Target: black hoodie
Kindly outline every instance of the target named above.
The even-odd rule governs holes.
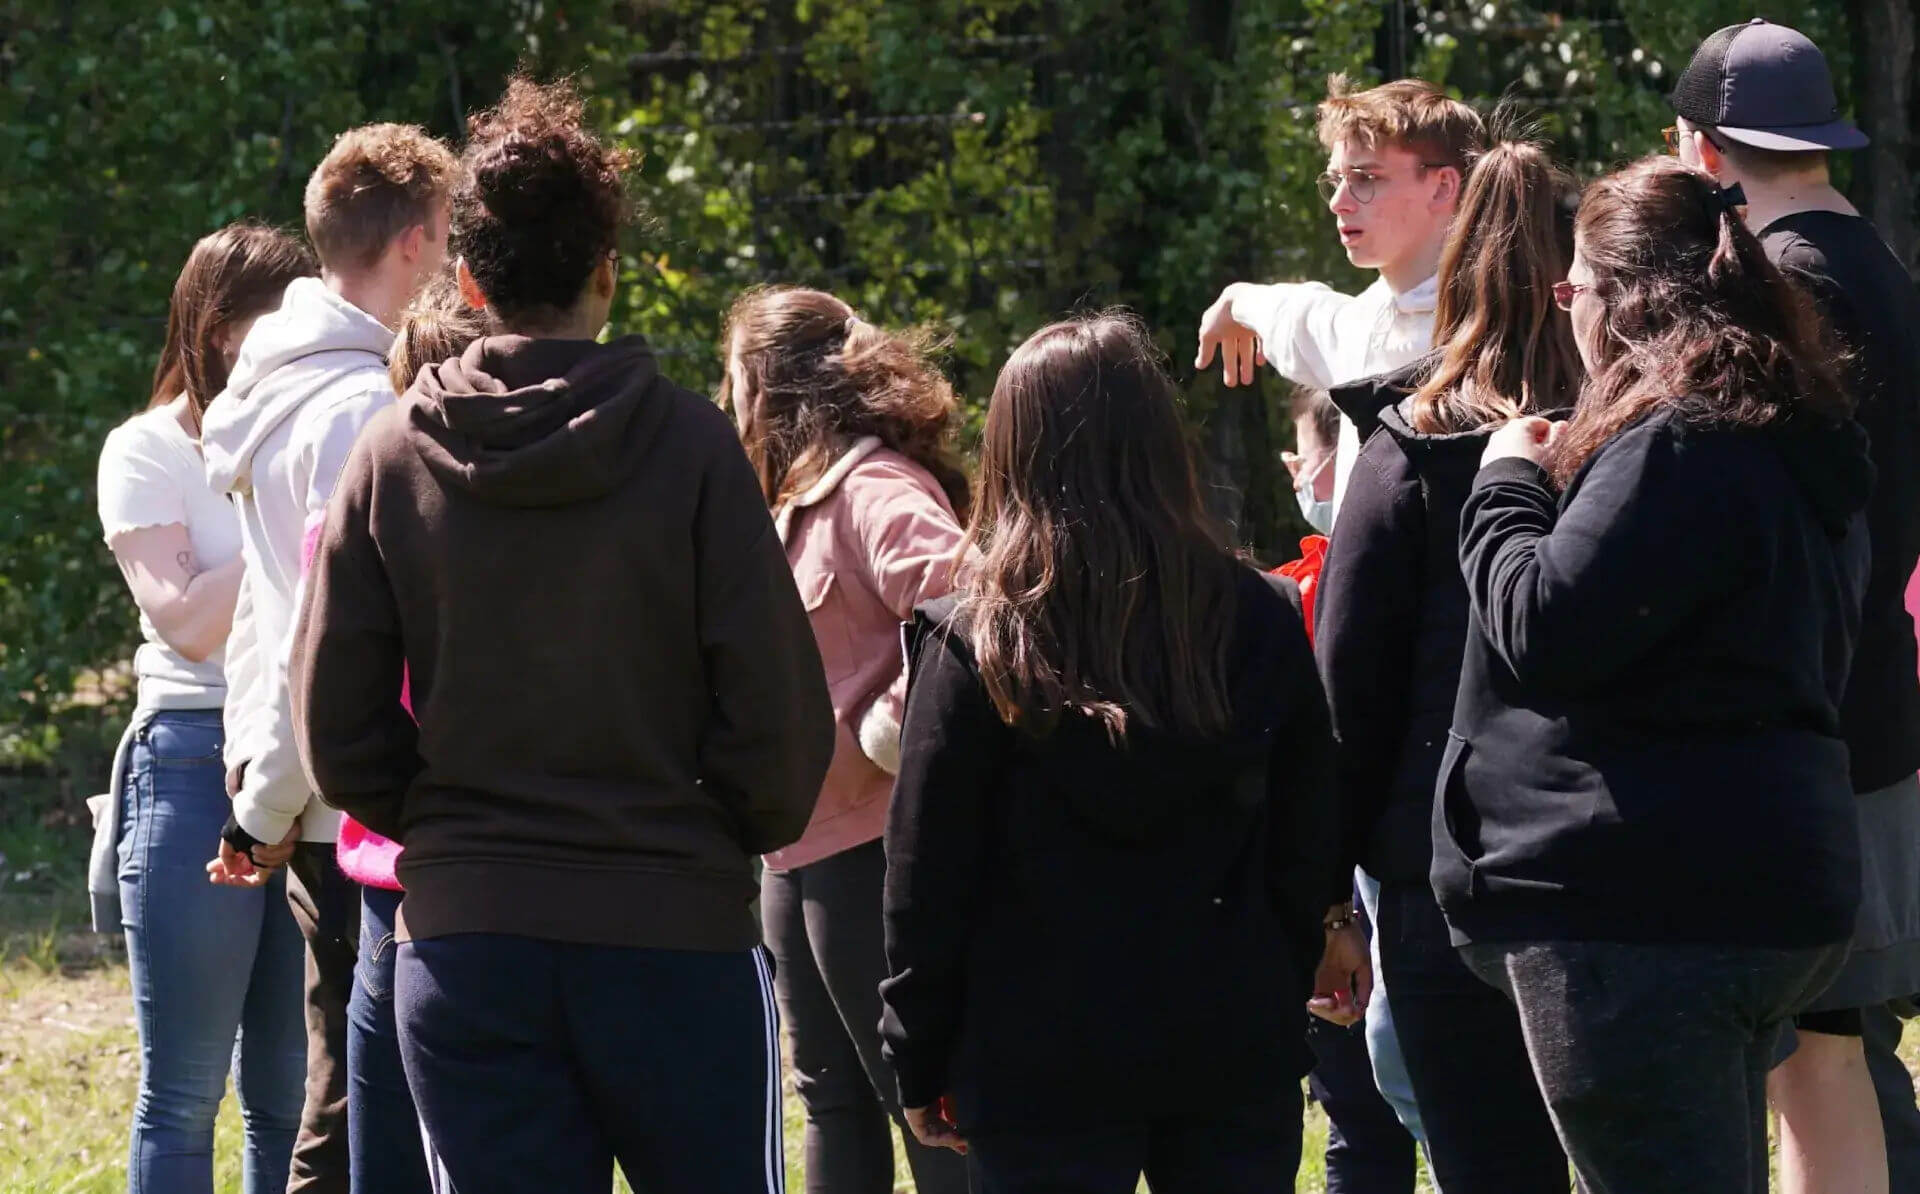
[[[1333,400],[1368,435],[1345,490],[1337,533],[1330,542],[1316,597],[1315,653],[1327,693],[1336,742],[1337,784],[1347,836],[1347,855],[1379,880],[1425,886],[1429,881],[1434,783],[1452,719],[1469,619],[1468,597],[1459,564],[1459,519],[1494,424],[1459,433],[1424,433],[1411,427],[1409,392],[1425,373],[1425,362],[1396,373],[1334,389]]]
[[[1083,1126],[1164,1114],[1194,1114],[1271,1099],[1310,1067],[1302,1026],[1330,891],[1341,890],[1327,782],[1331,751],[1325,711],[1300,616],[1267,580],[1247,569],[1239,586],[1229,679],[1235,727],[1219,741],[1184,740],[1135,728],[1118,748],[1092,720],[1069,715],[1043,740],[1010,730],[993,711],[950,601],[929,606],[910,631],[913,660],[899,774],[887,830],[886,935],[890,977],[883,985],[883,1038],[904,1106],[921,1106],[950,1093],[963,1127],[984,1130]]]
[[[751,857],[795,840],[806,824],[832,750],[833,719],[814,639],[764,502],[729,421],[712,403],[663,379],[640,337],[596,343],[503,336],[479,340],[460,357],[423,370],[403,401],[368,424],[347,461],[329,509],[294,638],[292,684],[298,740],[316,791],[328,802],[403,844],[404,933],[415,938],[486,931],[589,944],[711,950],[749,949],[758,941]],[[407,666],[416,725],[394,701]]]
[[[1577,939],[1801,948],[1848,939],[1860,895],[1857,823],[1838,711],[1857,635],[1869,556],[1863,513],[1873,478],[1860,428],[1801,420],[1765,432],[1691,426],[1669,404],[1620,433],[1596,450],[1557,501],[1543,470],[1524,460],[1504,459],[1481,469],[1461,517],[1461,562],[1474,613],[1455,716],[1437,784],[1432,881],[1457,942]]]

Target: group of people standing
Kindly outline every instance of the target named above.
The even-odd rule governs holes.
[[[248,1192],[607,1190],[616,1161],[640,1191],[782,1190],[780,1025],[806,1119],[806,1187],[817,1194],[892,1190],[896,1122],[920,1191],[1291,1190],[1299,1160],[1303,1075],[1332,1117],[1331,1191],[1411,1191],[1417,1140],[1444,1194],[1568,1189],[1677,1192],[1766,1189],[1768,1097],[1782,1116],[1782,1180],[1794,1194],[1920,1189],[1920,1111],[1893,1048],[1920,970],[1920,668],[1902,592],[1920,557],[1920,299],[1900,264],[1826,179],[1826,150],[1853,146],[1817,48],[1760,21],[1709,37],[1676,91],[1672,148],[1578,189],[1537,142],[1415,80],[1331,93],[1320,112],[1325,194],[1349,257],[1381,280],[1356,298],[1316,285],[1230,286],[1202,319],[1198,368],[1220,353],[1229,386],[1268,363],[1309,391],[1295,465],[1303,511],[1332,535],[1318,568],[1253,569],[1208,516],[1172,383],[1145,327],[1117,312],[1053,323],[1015,349],[995,385],[974,470],[956,452],[958,402],[923,335],[879,328],[832,294],[783,286],[743,294],[725,321],[720,403],[672,383],[642,336],[600,340],[617,290],[626,158],[589,132],[571,86],[515,78],[456,155],[409,125],[343,133],[307,185],[307,240],[237,224],[196,244],[178,281],[151,406],[110,435],[99,466],[102,527],[140,608],[139,695],[95,846],[96,917],[126,930],[143,1056],[129,1189],[210,1190],[213,1115],[231,1065],[246,1127]]]

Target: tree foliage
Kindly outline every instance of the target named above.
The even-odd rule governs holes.
[[[1298,529],[1277,451],[1291,439],[1274,382],[1229,394],[1188,368],[1197,315],[1227,280],[1309,278],[1363,285],[1338,252],[1312,181],[1324,164],[1311,113],[1332,71],[1375,80],[1398,62],[1479,102],[1512,92],[1542,112],[1563,152],[1588,173],[1655,148],[1668,115],[1661,97],[1701,34],[1750,13],[1751,0],[1591,0],[1557,5],[1357,0],[575,0],[562,7],[549,0],[281,0],[277,3],[0,0],[0,169],[0,677],[0,729],[43,721],[80,672],[126,655],[136,622],[93,519],[94,460],[106,430],[144,404],[173,275],[196,237],[241,215],[297,226],[303,179],[339,130],[367,119],[410,120],[457,140],[465,111],[491,101],[517,62],[541,74],[578,73],[602,129],[643,152],[634,189],[647,218],[627,243],[616,329],[645,332],[687,385],[717,383],[719,318],[743,286],[781,280],[830,287],[878,322],[937,324],[950,337],[949,365],[976,415],[1009,348],[1044,322],[1074,308],[1126,304],[1146,316],[1185,384],[1221,507],[1243,541],[1277,555]],[[1838,0],[1761,0],[1845,59],[1847,40]]]

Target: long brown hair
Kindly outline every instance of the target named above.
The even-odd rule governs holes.
[[[219,342],[220,334],[233,324],[276,309],[289,282],[318,273],[316,261],[303,243],[285,232],[253,222],[232,223],[200,239],[191,250],[172,290],[165,343],[155,372],[148,407],[160,406],[185,393],[196,427],[210,402],[226,387],[229,369]]]
[[[1782,276],[1711,177],[1664,155],[1641,160],[1588,186],[1576,225],[1578,253],[1592,274],[1591,294],[1605,306],[1590,352],[1591,373],[1572,419],[1550,453],[1550,471],[1563,486],[1603,442],[1659,406],[1677,406],[1690,423],[1725,426],[1766,426],[1801,411],[1842,419],[1852,407],[1815,310],[1805,293]]]
[[[978,504],[963,548],[980,550],[963,578],[961,597],[970,643],[991,702],[1007,725],[1045,735],[1068,709],[1094,718],[1118,741],[1132,724],[1197,737],[1218,735],[1231,721],[1226,660],[1236,595],[1237,566],[1205,511],[1172,383],[1146,330],[1130,315],[1110,313],[1057,322],[1039,331],[1014,352],[997,380],[985,426]]]
[[[1527,130],[1517,130],[1482,154],[1471,170],[1440,263],[1434,341],[1440,346],[1437,363],[1412,398],[1410,426],[1427,435],[1465,431],[1491,423],[1572,404],[1584,375],[1568,317],[1554,306],[1550,287],[1565,276],[1572,253],[1574,183]]]
[[[795,286],[751,289],[735,301],[726,320],[723,346],[744,373],[752,399],[742,422],[742,441],[770,507],[782,504],[814,483],[852,440],[870,435],[924,467],[940,484],[961,520],[967,518],[970,488],[954,448],[959,405],[951,386],[931,361],[934,339],[924,331],[892,332],[860,319],[848,304],[825,292]],[[732,393],[732,368],[722,390],[722,404],[739,404],[746,396]]]

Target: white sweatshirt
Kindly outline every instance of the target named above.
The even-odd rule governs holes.
[[[1357,296],[1343,295],[1318,282],[1244,286],[1229,305],[1233,320],[1258,335],[1266,359],[1281,375],[1303,386],[1323,390],[1402,367],[1423,357],[1431,348],[1438,278],[1430,278],[1410,290],[1396,295],[1382,277]],[[1361,445],[1354,424],[1343,416],[1335,463],[1334,507],[1336,516]]]
[[[385,362],[394,333],[312,277],[290,283],[279,309],[259,319],[246,337],[227,387],[207,408],[201,437],[209,482],[217,492],[230,494],[240,516],[245,574],[227,650],[226,761],[229,767],[246,763],[243,784],[232,805],[235,818],[252,837],[269,844],[281,841],[297,818],[304,842],[334,842],[340,815],[312,796],[293,737],[287,670],[291,630],[298,609],[304,528],[324,510],[354,439],[374,414],[395,400]]]

